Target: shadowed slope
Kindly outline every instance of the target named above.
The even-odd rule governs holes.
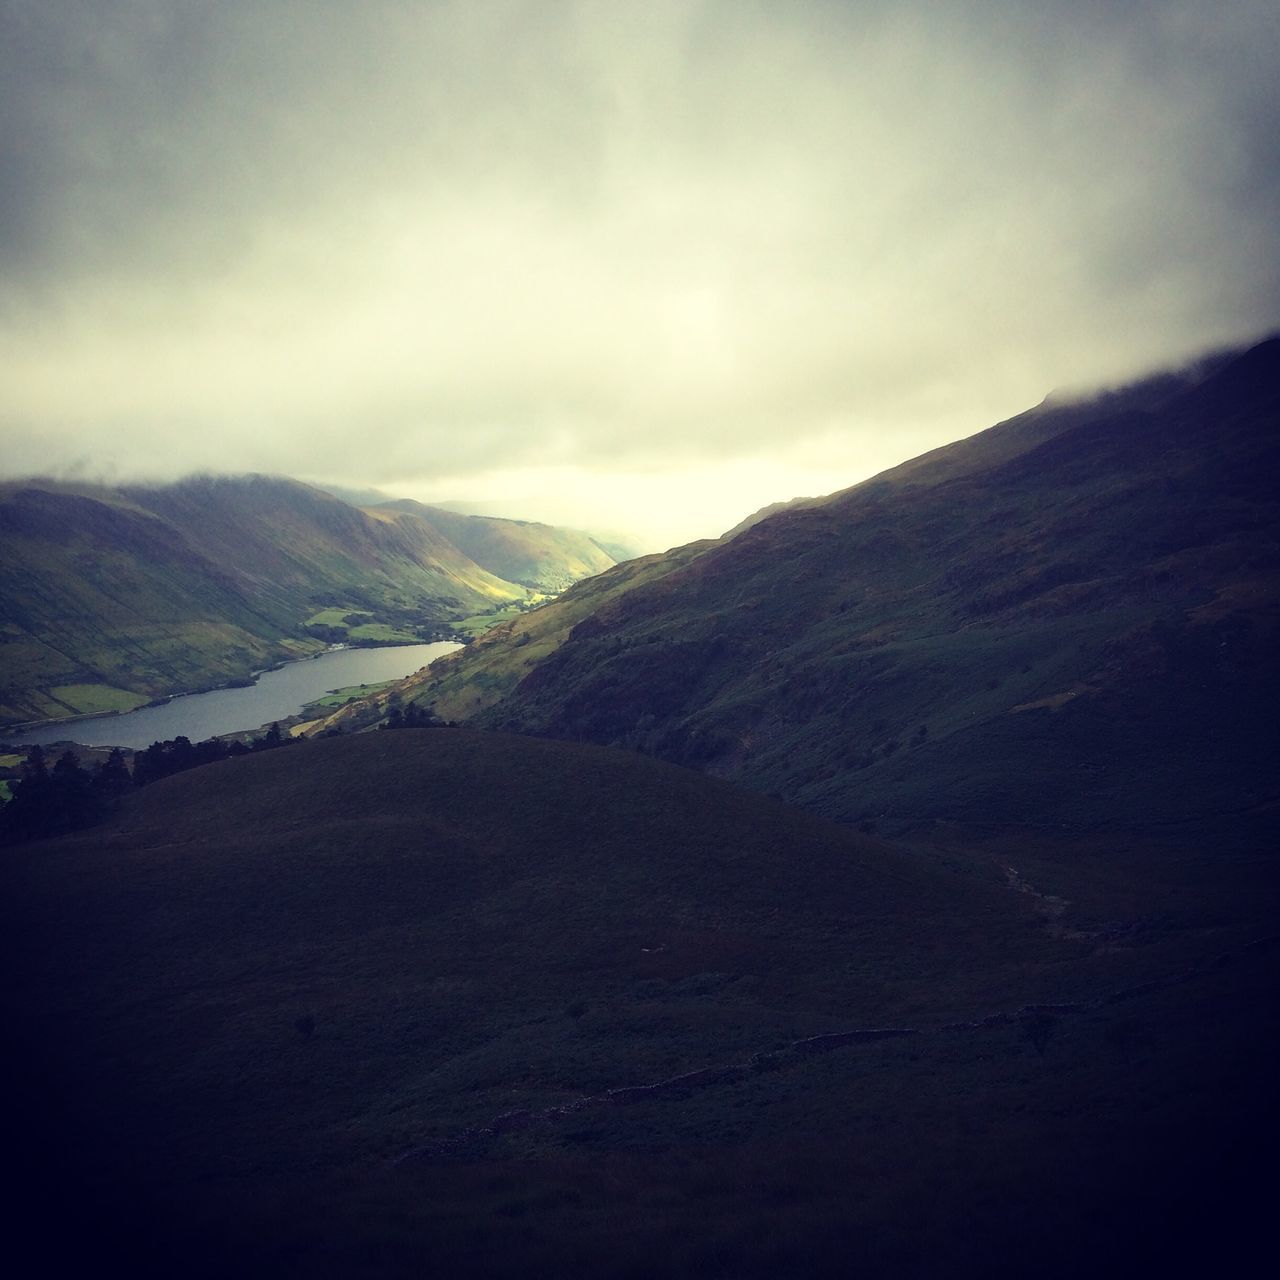
[[[1150,825],[1248,810],[1275,800],[1269,711],[1280,699],[1273,653],[1280,638],[1280,507],[1274,478],[1280,471],[1280,342],[1271,341],[1228,363],[1216,362],[1204,379],[1159,378],[1089,404],[1049,405],[830,498],[781,512],[694,557],[663,560],[638,584],[604,599],[510,685],[487,681],[483,673],[521,662],[513,632],[434,671],[417,696],[489,726],[628,746],[744,781],[843,820],[903,824],[931,820]]]
[[[17,848],[1,864],[8,959],[2,971],[11,1096],[24,1099],[15,1148],[35,1213],[55,1216],[46,1257],[71,1248],[159,1273],[381,1275],[645,1274],[769,1275],[859,1264],[864,1274],[1023,1273],[1045,1231],[1063,1233],[1054,1258],[1077,1260],[1120,1231],[1105,1205],[1140,1227],[1190,1172],[1261,1096],[1249,1065],[1271,979],[1249,911],[1146,929],[1121,948],[1045,926],[1030,894],[1010,891],[998,865],[910,854],[714,780],[619,751],[460,730],[413,730],[308,743],[179,775],[138,793],[111,824],[87,836]],[[846,1032],[888,1028],[913,1034],[851,1038]]]

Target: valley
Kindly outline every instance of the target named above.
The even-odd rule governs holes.
[[[155,741],[166,741],[182,736],[194,742],[211,737],[259,729],[271,723],[297,721],[306,708],[316,719],[374,689],[381,689],[460,646],[456,642],[442,641],[431,644],[404,644],[371,649],[349,648],[331,651],[266,672],[253,682],[226,689],[192,694],[120,714],[11,732],[7,740],[19,747],[34,743],[49,745],[73,739],[80,746],[143,749]]]
[[[247,681],[252,673],[324,651],[330,644],[409,644],[453,638],[454,624],[494,609],[541,599],[569,580],[613,563],[586,534],[525,522],[465,516],[407,503],[358,508],[322,491],[282,477],[196,477],[168,486],[103,488],[34,480],[5,483],[0,493],[0,725],[132,710],[154,699]],[[436,522],[473,549],[482,564],[451,542]]]
[[[469,643],[401,681],[332,680],[295,739],[122,788],[97,826],[4,849],[1,1008],[18,1050],[7,1058],[26,1221],[52,1215],[50,1266],[108,1257],[136,1274],[522,1277],[1071,1276],[1243,1272],[1268,1245],[1276,1138],[1277,780],[1280,342],[1273,340],[1083,401],[1057,400],[839,493],[779,505],[724,535],[598,569],[549,534],[442,526],[455,549],[361,570],[352,548],[426,547],[428,507],[354,508],[270,482],[294,504],[252,556],[234,550],[235,520],[206,520],[201,545],[258,574],[222,578],[225,625],[303,647],[328,627],[368,640],[412,638],[414,626],[468,632]],[[148,532],[196,496],[181,494],[100,517]],[[209,512],[258,498],[230,481],[198,496]],[[58,688],[90,687],[96,667],[57,667]],[[27,532],[44,497],[13,495]],[[171,593],[195,580],[168,568],[154,580]],[[344,530],[321,550],[320,517]]]

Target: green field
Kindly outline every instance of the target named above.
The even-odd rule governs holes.
[[[343,627],[348,625],[346,619],[350,617],[369,617],[373,615],[365,611],[343,608],[327,608],[316,613],[307,619],[305,625],[321,625],[337,627]]]
[[[332,691],[321,698],[307,704],[303,711],[310,712],[337,708],[348,703],[384,690],[397,681],[389,680],[382,682],[349,686]]]
[[[519,615],[519,611],[511,605],[497,610],[465,618],[453,624],[453,630],[467,634],[478,635],[501,623],[511,620]]]
[[[149,700],[147,696],[102,684],[73,684],[53,686],[49,691],[52,696],[74,710],[78,714],[98,714],[111,711],[126,712],[146,704]]]
[[[384,623],[367,623],[350,628],[348,632],[349,639],[354,642],[399,643],[421,643],[422,636]]]

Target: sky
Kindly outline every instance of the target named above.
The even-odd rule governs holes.
[[[832,491],[1032,406],[1053,389],[1099,387],[1276,329],[1280,318],[1280,9],[1272,0],[1040,0],[540,1],[0,0],[0,473],[114,481],[173,478],[192,471],[271,472],[632,535],[648,548],[716,535],[770,501]]]

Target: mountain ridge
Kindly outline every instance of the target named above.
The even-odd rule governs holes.
[[[404,689],[439,713],[492,727],[626,746],[743,781],[847,822],[973,820],[993,808],[1033,820],[1087,823],[1112,814],[1127,794],[1133,820],[1258,802],[1269,794],[1261,703],[1280,693],[1265,654],[1279,636],[1280,529],[1275,492],[1280,343],[1273,338],[1195,374],[1159,375],[1087,403],[1049,404],[824,499],[779,512],[694,554],[650,564],[644,580],[605,593],[610,573],[593,583],[598,603],[557,627],[558,602],[511,625],[479,653],[456,655]],[[530,662],[524,648],[552,634],[561,638]],[[977,755],[999,764],[980,778],[964,763]]]

